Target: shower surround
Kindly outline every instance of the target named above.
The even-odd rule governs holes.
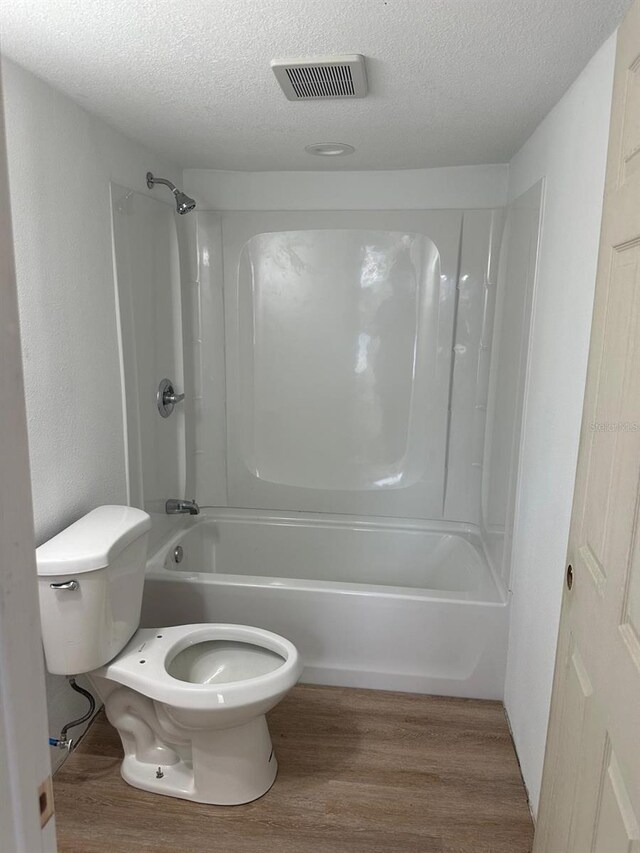
[[[113,205],[120,311],[132,502],[155,514],[142,624],[220,621],[254,624],[287,636],[303,653],[306,681],[490,698],[502,697],[508,620],[508,510],[519,419],[501,416],[505,405],[517,409],[519,390],[496,382],[500,364],[522,359],[521,349],[493,321],[505,313],[505,288],[499,274],[508,259],[503,236],[514,229],[505,210],[202,211],[178,222],[174,240],[164,240],[173,280],[159,302],[175,310],[155,313],[133,297],[141,278],[155,287],[136,246],[152,210],[128,198]],[[147,397],[164,374],[169,364],[187,393],[186,405],[174,421],[153,418]],[[196,497],[203,513],[196,519],[167,518],[161,512],[161,497]],[[505,323],[526,310],[526,292],[512,294]],[[500,416],[502,453],[496,457],[495,422]]]

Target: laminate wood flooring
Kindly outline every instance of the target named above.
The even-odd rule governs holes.
[[[120,777],[121,745],[117,733],[100,713],[76,751],[53,778],[59,853],[287,853],[530,853],[534,833],[525,793],[502,704],[493,702],[344,688],[299,685],[269,714],[269,725],[280,769],[274,787],[260,800],[238,807],[209,806],[152,794],[128,786]]]

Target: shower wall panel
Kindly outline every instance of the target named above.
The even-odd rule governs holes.
[[[197,213],[197,279],[189,290],[195,402],[195,495],[203,505],[328,512],[479,522],[484,427],[497,251],[502,221],[501,211],[312,211]]]
[[[112,184],[113,233],[121,359],[126,418],[125,429],[128,463],[129,503],[151,511],[161,512],[168,497],[184,496],[186,477],[186,440],[184,407],[178,405],[169,419],[160,418],[156,405],[156,393],[160,380],[166,377],[174,381],[177,392],[183,389],[183,346],[181,280],[177,230],[174,206]]]
[[[187,498],[195,498],[203,506],[227,506],[226,456],[226,424],[225,333],[222,253],[222,231],[221,214],[210,211],[200,211],[180,218],[185,227],[180,234],[185,345],[185,389],[187,393],[185,412],[187,419]]]
[[[495,312],[495,331],[490,375],[482,500],[482,523],[484,538],[491,560],[498,573],[508,582],[510,567],[525,389],[526,375],[539,239],[543,184],[541,180],[512,203],[507,210],[505,230],[499,266],[498,297]]]
[[[227,462],[229,501],[234,506],[414,516],[441,514],[444,491],[449,392],[461,218],[460,213],[390,212],[224,214],[223,219],[226,312],[228,457]]]
[[[450,419],[447,452],[447,472],[444,517],[451,520],[462,520],[478,524],[480,520],[480,498],[483,474],[483,457],[489,377],[497,286],[499,250],[501,243],[504,220],[503,210],[490,211],[468,211],[464,213],[460,258],[451,386]]]

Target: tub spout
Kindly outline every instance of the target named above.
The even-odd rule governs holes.
[[[166,514],[185,514],[196,515],[200,513],[200,508],[195,500],[173,499],[166,500],[165,508]]]

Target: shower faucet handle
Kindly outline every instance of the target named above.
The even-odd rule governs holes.
[[[185,393],[179,394],[175,392],[172,381],[165,377],[160,383],[158,388],[156,400],[158,410],[162,418],[168,418],[172,413],[175,405],[185,399]]]
[[[176,405],[175,404],[182,401],[185,397],[185,393],[176,394],[175,392],[171,393],[167,391],[163,396],[163,401],[165,405],[170,404]]]

